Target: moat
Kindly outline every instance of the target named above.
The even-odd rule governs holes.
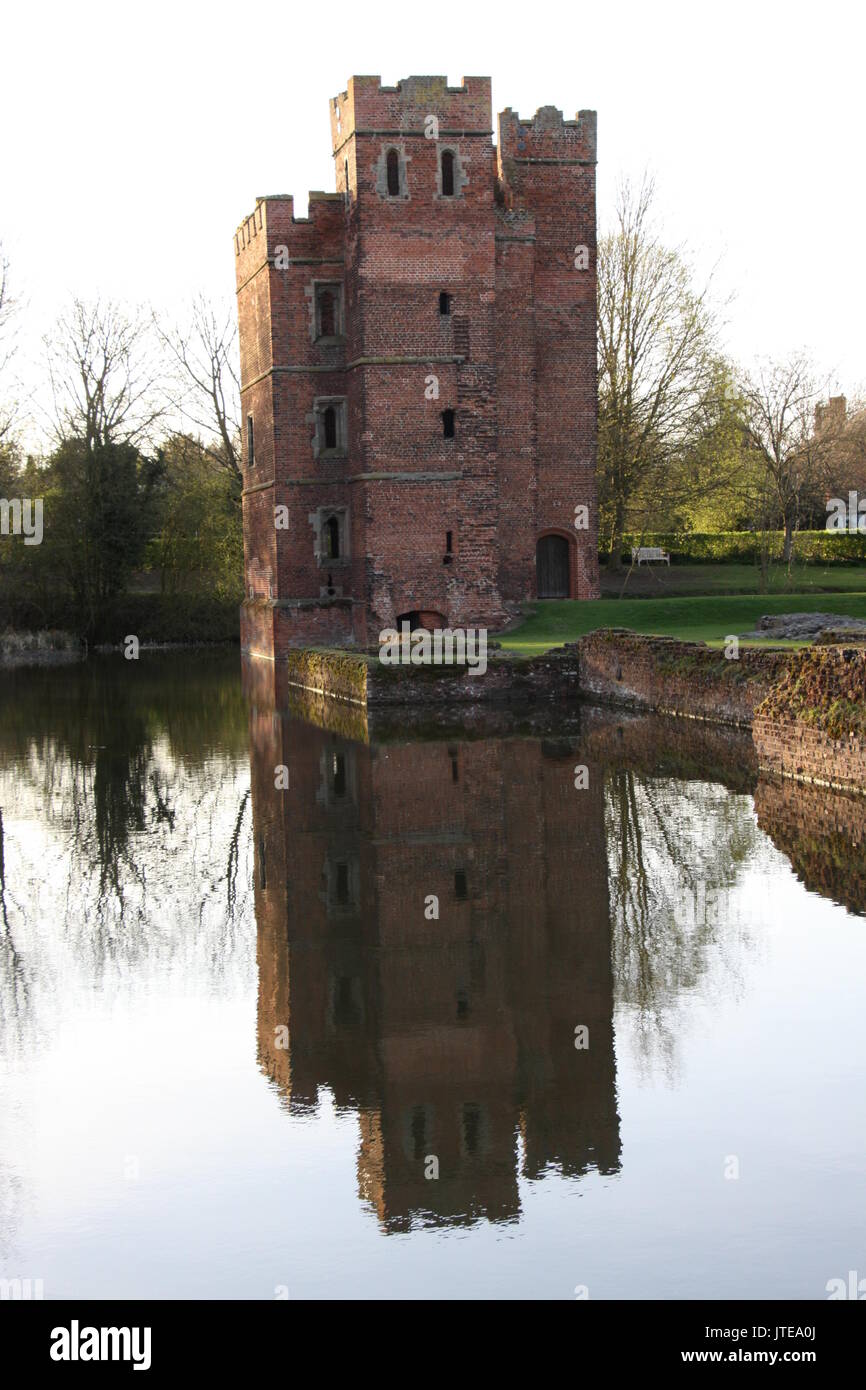
[[[866,866],[862,798],[760,776],[748,732],[587,705],[394,712],[358,725],[340,708],[315,721],[245,696],[237,651],[97,658],[74,668],[7,671],[0,686],[0,1278],[41,1280],[45,1297],[256,1298],[290,1297],[827,1298],[827,1282],[866,1270],[866,1073],[861,1000],[866,961]]]

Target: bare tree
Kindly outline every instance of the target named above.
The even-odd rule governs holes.
[[[108,444],[128,443],[136,446],[148,439],[164,412],[159,368],[154,351],[149,317],[138,311],[129,312],[111,301],[86,302],[75,298],[69,310],[58,318],[53,332],[45,340],[49,380],[55,405],[51,428],[58,440],[73,438],[83,440],[89,450]]]
[[[790,568],[793,557],[795,536],[804,510],[826,477],[845,417],[840,422],[838,412],[815,413],[824,395],[807,354],[797,353],[782,361],[764,361],[752,374],[744,374],[738,386],[743,416],[744,451],[757,464],[758,492],[754,507],[761,520],[784,528],[783,561]]]
[[[673,475],[669,465],[705,427],[704,406],[718,376],[719,365],[709,287],[694,289],[690,270],[680,251],[663,246],[652,224],[653,181],[646,177],[637,191],[625,182],[619,192],[614,229],[600,241],[598,259],[599,457],[599,492],[607,516],[611,567],[619,568],[623,536],[630,513],[648,499],[668,496]]]
[[[167,328],[154,318],[160,340],[172,357],[175,370],[169,390],[170,402],[191,428],[203,438],[203,446],[208,455],[240,483],[241,476],[240,383],[236,316],[234,305],[219,310],[202,294],[193,300],[185,325]]]

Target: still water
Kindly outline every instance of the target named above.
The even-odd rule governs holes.
[[[862,801],[758,779],[748,739],[719,730],[598,710],[442,715],[411,730],[394,720],[366,731],[347,714],[315,723],[244,696],[236,653],[102,658],[82,667],[0,674],[0,1047],[0,1278],[42,1279],[45,1297],[244,1297],[825,1298],[828,1280],[866,1274],[864,977],[866,960],[866,848]]]

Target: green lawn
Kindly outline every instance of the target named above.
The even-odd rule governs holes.
[[[519,627],[498,639],[503,648],[525,655],[534,655],[599,628],[618,627],[649,634],[673,636],[684,640],[722,643],[727,635],[751,631],[762,614],[820,611],[866,619],[866,591],[856,593],[838,594],[818,593],[756,596],[746,595],[706,595],[682,598],[601,599],[596,601],[544,600],[537,603],[531,616]]]
[[[719,563],[709,564],[643,565],[632,570],[626,589],[626,597],[672,597],[718,594],[757,594],[759,590],[759,573],[754,564]],[[785,567],[777,564],[770,567],[768,578],[769,592],[778,594],[820,592],[866,592],[866,564],[845,566],[795,565],[789,580]],[[605,565],[600,569],[602,597],[618,597],[627,571],[609,573]]]

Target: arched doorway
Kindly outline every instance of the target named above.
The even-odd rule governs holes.
[[[541,598],[570,598],[570,569],[569,542],[562,536],[552,534],[541,537],[538,541],[536,550],[537,596]]]

